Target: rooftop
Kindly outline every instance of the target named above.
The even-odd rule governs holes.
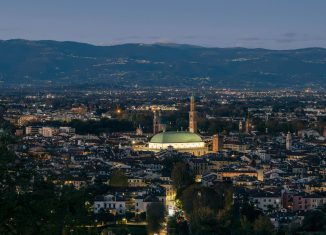
[[[153,136],[150,141],[152,143],[185,143],[198,142],[202,142],[202,138],[197,134],[194,133],[181,131],[182,132],[171,131],[167,131],[169,132],[165,132],[159,133]]]

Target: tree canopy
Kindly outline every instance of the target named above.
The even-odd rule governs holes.
[[[179,194],[184,188],[185,188],[193,183],[194,183],[194,175],[189,168],[190,167],[186,164],[187,163],[179,162],[175,164],[172,170],[171,176],[173,184],[173,185]]]
[[[114,171],[113,169],[110,179],[110,186],[113,187],[128,187],[128,179],[125,175],[123,171],[119,169],[115,169]]]
[[[163,223],[165,219],[165,207],[162,203],[158,202],[154,202],[150,204],[149,204],[147,208],[147,215],[146,215],[148,231],[158,233],[163,226]]]

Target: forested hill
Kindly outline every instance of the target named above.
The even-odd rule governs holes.
[[[115,86],[190,86],[241,87],[293,87],[326,86],[326,49],[318,48],[312,48],[293,50],[278,50],[231,48],[209,48],[185,45],[165,44],[128,44],[112,46],[97,46],[73,42],[11,40],[0,41],[0,78],[1,84],[55,84],[78,85],[85,84]]]

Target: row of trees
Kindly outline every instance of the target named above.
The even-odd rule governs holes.
[[[172,172],[172,176],[173,184],[177,191],[177,196],[181,203],[182,210],[184,211],[186,220],[188,221],[189,229],[185,228],[185,222],[181,219],[177,217],[169,221],[170,230],[177,234],[190,234],[189,231],[193,234],[271,234],[274,232],[273,227],[269,219],[261,214],[261,213],[248,204],[240,205],[233,202],[233,190],[232,185],[222,183],[213,188],[204,187],[199,184],[195,183],[193,174],[186,163],[179,162],[174,165]],[[176,223],[175,221],[180,221]]]
[[[15,164],[14,155],[1,149],[0,157],[1,159],[1,179],[0,198],[0,234],[93,234],[97,233],[90,228],[84,226],[93,224],[92,212],[90,202],[91,194],[85,191],[78,191],[70,187],[59,188],[50,183],[45,182],[32,172],[24,170],[20,164]]]
[[[52,121],[44,123],[35,123],[41,125],[61,126],[63,125],[75,128],[78,134],[98,134],[102,133],[126,131],[129,132],[134,131],[139,125],[143,128],[144,132],[152,132],[153,120],[153,113],[149,111],[144,111],[140,112],[124,112],[116,115],[116,119],[110,119],[104,118],[98,121],[92,120],[87,121],[75,120],[68,122]],[[308,123],[301,120],[296,120],[289,122],[279,122],[279,120],[272,118],[268,121],[257,118],[252,120],[256,130],[264,132],[267,128],[271,134],[282,132],[296,132],[308,127]],[[225,119],[208,119],[203,115],[198,115],[198,127],[201,132],[212,135],[221,132],[238,131],[239,126],[238,122],[223,120]],[[187,110],[182,110],[179,112],[165,111],[164,113],[162,122],[168,125],[168,130],[187,130],[189,118]],[[317,129],[322,129],[325,121],[321,120],[321,125],[314,127]],[[245,112],[241,109],[236,109],[245,116]],[[228,115],[237,116],[232,112]],[[203,114],[205,114],[205,110],[202,110]]]
[[[93,214],[91,208],[90,199],[93,198],[92,190],[83,190],[79,191],[69,187],[57,187],[51,183],[46,181],[32,169],[26,167],[34,165],[32,159],[20,159],[7,149],[8,145],[13,143],[15,139],[9,130],[4,135],[0,135],[0,230],[0,234],[41,234],[54,234],[99,234],[95,227],[91,228],[85,226],[93,224]]]
[[[269,218],[253,207],[245,198],[241,203],[233,199],[234,190],[231,184],[225,183],[219,183],[213,188],[204,187],[194,182],[194,176],[186,163],[179,161],[173,165],[172,178],[174,186],[177,190],[177,196],[185,215],[186,220],[182,220],[182,215],[178,214],[169,220],[169,226],[171,234],[180,234],[185,235],[190,234],[229,234],[254,235],[277,234],[301,235],[302,234],[325,234],[326,228],[326,208],[312,211],[306,213],[302,224],[290,224],[289,226],[280,228],[276,231]]]
[[[154,202],[148,205],[146,216],[145,217],[147,224],[147,229],[148,231],[153,233],[157,233],[163,228],[163,224],[165,220],[165,206],[160,202]],[[110,187],[115,188],[123,188],[128,187],[128,180],[123,171],[119,169],[116,169],[112,171],[110,179]],[[126,218],[128,219],[127,216],[126,214]],[[137,216],[134,217],[137,218]],[[142,218],[142,213],[141,216]]]
[[[97,134],[113,132],[124,132],[122,131],[128,132],[135,131],[135,129],[132,122],[122,119],[110,119],[104,118],[98,121],[92,120],[85,121],[79,120],[73,120],[69,122],[55,121],[50,121],[43,123],[34,123],[34,125],[47,126],[59,127],[60,126],[68,126],[76,129],[76,133],[79,134]]]

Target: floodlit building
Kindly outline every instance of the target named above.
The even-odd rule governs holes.
[[[177,150],[181,152],[187,152],[192,154],[198,156],[204,155],[208,153],[208,149],[205,143],[199,135],[195,133],[187,132],[180,132],[170,131],[168,132],[164,132],[157,134],[153,136],[148,144],[148,150],[154,151],[158,151],[166,149],[173,149]]]
[[[123,198],[118,196],[110,195],[107,195],[103,196],[97,196],[94,201],[94,212],[95,214],[100,213],[101,210],[106,211],[108,211],[115,214],[125,214],[126,210],[126,200]]]
[[[160,122],[161,118],[159,113],[154,112],[153,131],[155,135],[154,135],[146,146],[134,146],[134,150],[147,150],[151,151],[158,152],[162,150],[176,150],[180,152],[184,152],[192,154],[196,156],[200,156],[204,155],[208,153],[208,148],[205,143],[202,139],[200,135],[196,134],[197,130],[197,121],[195,107],[195,101],[194,96],[191,96],[190,102],[189,123],[189,132],[183,131],[168,131],[160,130],[159,126],[163,126]]]
[[[223,146],[223,138],[217,134],[213,136],[212,147],[212,151],[215,153],[217,153],[222,150]]]

